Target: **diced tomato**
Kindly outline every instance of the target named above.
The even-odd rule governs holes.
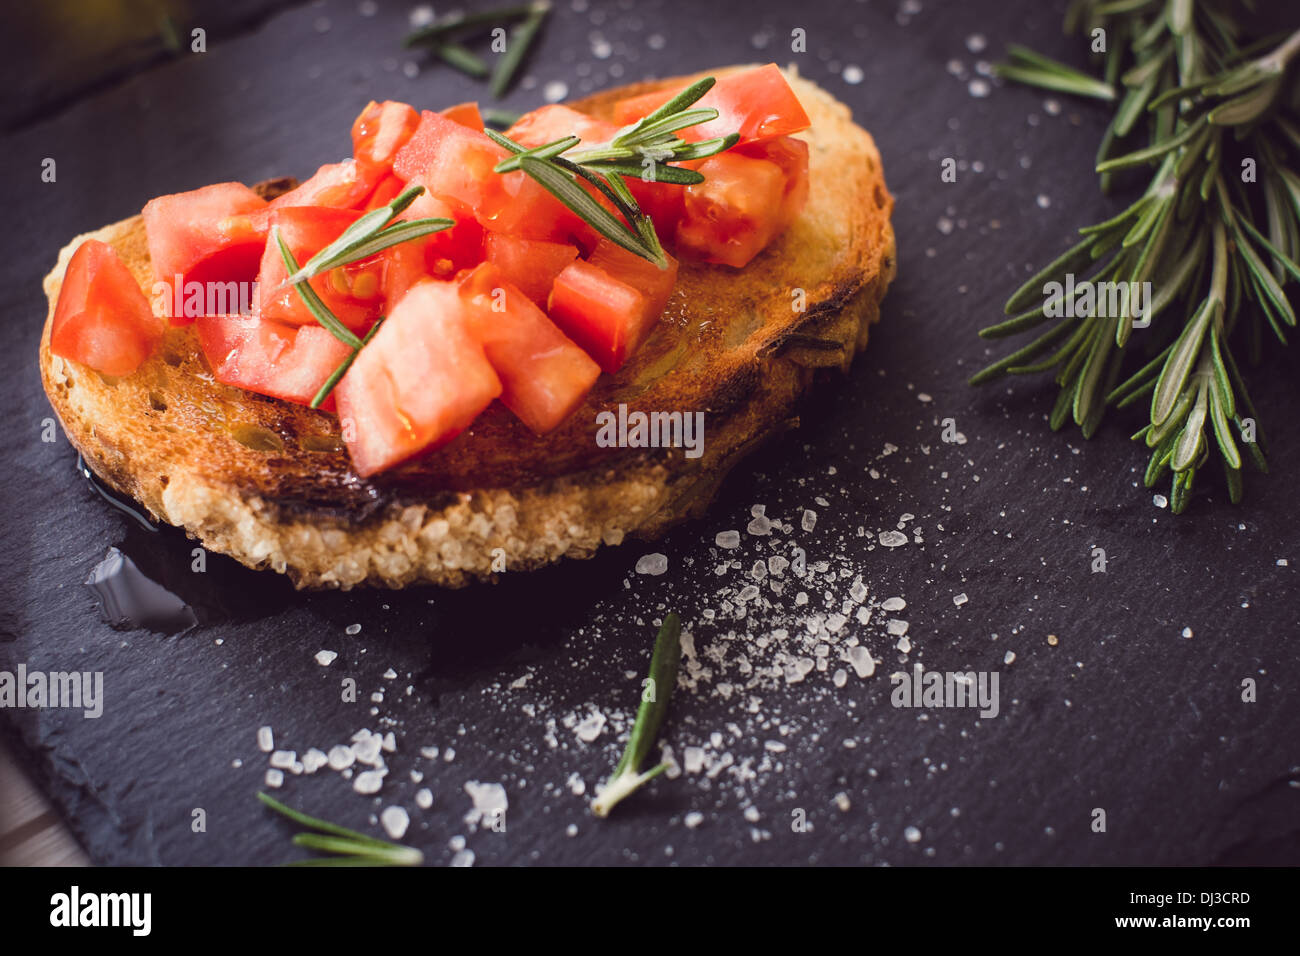
[[[238,315],[201,316],[195,321],[201,347],[218,381],[261,394],[308,406],[329,377],[351,353],[351,348],[318,325],[293,326],[263,318]],[[332,396],[321,407],[333,409]]]
[[[625,252],[611,243],[608,250],[597,245],[598,260],[604,264],[577,259],[556,278],[548,303],[548,311],[553,321],[609,373],[618,371],[652,331],[662,311],[676,276],[676,262],[670,259],[670,269],[661,271],[651,263],[645,263],[655,276],[610,251]],[[632,253],[624,253],[630,258],[640,260]],[[607,268],[618,272],[616,278]]]
[[[385,167],[371,165],[351,158],[338,163],[322,165],[313,176],[294,189],[278,197],[269,205],[276,209],[289,207],[324,206],[340,209],[361,209],[387,172]]]
[[[255,278],[266,237],[265,200],[240,183],[221,183],[188,192],[158,197],[146,204],[142,213],[149,252],[156,279],[172,285],[179,279],[184,294],[189,283],[228,282],[251,282]],[[191,319],[182,315],[170,318],[173,325],[187,325]]]
[[[457,271],[473,267],[484,260],[484,230],[470,213],[431,194],[427,190],[417,197],[407,209],[399,216],[399,220],[411,220],[423,218],[450,218],[457,223],[453,227],[401,245],[422,250],[425,264],[424,271],[429,275],[450,279]],[[411,185],[424,185],[418,181]]]
[[[482,132],[485,125],[476,102],[466,102],[448,108],[441,111],[443,116],[459,124],[475,131]]]
[[[551,104],[534,110],[524,115],[505,132],[506,136],[523,146],[531,148],[574,135],[580,137],[585,147],[607,141],[619,130],[618,126],[560,104]]]
[[[387,205],[406,189],[407,184],[394,175],[390,174],[381,181],[365,204],[364,209],[368,211]]]
[[[487,229],[537,239],[562,240],[571,229],[575,217],[543,187],[519,171],[503,175],[493,172],[494,168],[507,154],[484,134],[467,128],[440,114],[424,111],[420,126],[394,162],[394,172],[408,182],[419,181],[434,195],[473,216]]]
[[[785,178],[780,168],[772,162],[727,152],[710,157],[703,162],[699,170],[706,181],[685,188],[683,216],[676,229],[676,243],[679,250],[709,261],[739,268],[744,266],[776,235],[785,194]]]
[[[801,131],[809,127],[809,118],[779,68],[774,63],[721,77],[707,94],[694,104],[693,108],[711,107],[719,111],[716,119],[679,131],[677,135],[688,142],[724,137],[734,132],[739,132],[741,143],[757,142]],[[678,94],[680,89],[648,93],[618,101],[614,108],[615,121],[621,125],[630,124],[652,112]]]
[[[127,267],[110,246],[101,241],[92,239],[84,242],[74,251],[64,276],[52,323],[50,349],[56,355],[79,362],[107,375],[124,376],[134,371],[148,357],[163,334],[166,322],[154,314],[149,301]]]
[[[665,252],[668,265],[662,270],[655,264],[619,246],[610,240],[602,238],[587,259],[590,264],[601,269],[614,278],[631,286],[645,297],[644,314],[641,321],[651,327],[662,313],[675,286],[678,272],[678,261]]]
[[[521,290],[507,280],[503,272],[490,262],[478,267],[460,282],[460,294],[467,307],[473,332],[502,383],[501,401],[533,431],[542,435],[560,425],[581,403],[601,373],[598,365],[563,333]]]
[[[736,154],[770,161],[780,168],[785,178],[785,185],[780,209],[777,215],[777,231],[782,230],[797,218],[807,201],[810,187],[809,170],[809,147],[806,142],[792,137],[783,136],[760,143],[749,144],[739,147]]]
[[[393,160],[399,150],[410,138],[421,120],[419,114],[408,104],[395,101],[371,101],[363,110],[354,122],[351,132],[354,158],[360,163],[380,168],[386,173],[391,171]]]
[[[502,392],[502,385],[479,344],[470,334],[457,284],[430,279],[411,287],[335,388],[343,435],[358,475],[369,476],[448,442],[461,432]]]
[[[257,311],[264,318],[293,325],[315,324],[316,320],[295,288],[282,286],[289,275],[273,231],[277,230],[300,266],[336,238],[360,216],[356,211],[307,206],[276,209],[270,218],[272,229],[264,249],[257,288]],[[384,257],[378,255],[328,271],[307,281],[325,304],[351,331],[363,331],[379,315],[384,303]]]
[[[486,259],[500,270],[503,277],[536,304],[544,307],[555,279],[563,269],[577,257],[578,251],[573,245],[520,238],[497,233],[489,233],[486,242]]]

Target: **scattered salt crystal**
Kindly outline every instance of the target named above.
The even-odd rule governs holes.
[[[987,47],[987,39],[982,34],[976,33],[968,36],[965,41],[966,46],[969,51],[973,53],[980,53]]]
[[[880,545],[890,548],[898,547],[908,543],[908,538],[905,534],[892,530],[891,531],[881,532],[878,537]]]
[[[979,77],[971,79],[968,84],[968,92],[972,97],[979,98],[987,97],[991,91],[991,87],[987,80]]]
[[[382,675],[384,680],[391,680],[396,679],[398,675],[391,667]]]
[[[272,728],[267,725],[258,729],[257,734],[257,744],[260,750],[267,753],[271,752],[274,748],[274,742]]]
[[[508,808],[508,798],[504,787],[498,783],[481,783],[477,781],[468,781],[464,786],[464,790],[472,800],[473,808],[466,821],[477,824],[478,820],[500,818]]]
[[[850,64],[843,68],[842,77],[845,82],[851,85],[855,85],[861,83],[864,77],[864,73],[860,67]]]
[[[772,523],[765,515],[760,514],[754,517],[748,525],[747,530],[751,535],[762,536],[770,534]]]
[[[352,748],[344,745],[335,745],[328,753],[327,760],[330,768],[336,771],[341,771],[353,765],[356,759],[355,754]]]
[[[807,604],[809,599],[806,592],[801,591],[796,594],[795,601],[796,606],[802,606]]]
[[[364,795],[370,795],[378,792],[381,788],[386,771],[380,770],[368,770],[357,775],[352,783],[355,791]]]
[[[738,531],[732,530],[717,533],[715,540],[715,544],[719,547],[729,549],[733,549],[739,547],[740,541],[740,535]]]
[[[1189,639],[1193,637],[1193,630],[1189,627],[1184,627],[1182,631],[1182,635],[1185,639]]]
[[[704,768],[705,753],[702,747],[686,747],[683,753],[683,766],[686,772],[691,773],[698,773]]]
[[[860,604],[868,597],[868,590],[861,580],[857,578],[850,587],[850,597],[856,603]]]
[[[283,771],[279,769],[269,769],[266,771],[265,782],[268,787],[275,788],[279,788],[283,785],[284,777]]]
[[[906,608],[906,601],[900,597],[892,597],[885,600],[881,605],[882,610],[893,612],[902,610]]]
[[[755,806],[751,805],[745,809],[743,814],[745,819],[749,822],[753,823],[758,822],[761,816],[760,812]]]
[[[321,650],[315,655],[315,659],[318,665],[325,667],[330,665],[338,656],[337,652],[326,650]]]
[[[1016,654],[1012,651],[1008,650],[1004,656],[1004,664],[1009,665],[1014,662],[1016,658]]]
[[[358,623],[354,623],[345,627],[345,633],[350,636],[353,636],[361,632],[361,625]]]
[[[390,838],[394,840],[399,840],[405,835],[410,821],[408,812],[400,806],[391,806],[384,809],[380,816],[381,823]]]
[[[909,621],[898,619],[890,619],[887,623],[887,631],[890,636],[900,636],[906,634],[909,628]]]
[[[598,711],[594,711],[575,727],[575,735],[581,740],[588,743],[595,741],[604,728],[606,721],[604,714]]]
[[[1158,494],[1153,495],[1153,503],[1157,507],[1162,509],[1167,507],[1168,503],[1166,496],[1156,493]]]
[[[848,661],[853,667],[859,678],[866,678],[874,675],[875,663],[869,651],[860,644],[849,649],[848,654]]]
[[[543,88],[543,96],[546,102],[551,103],[557,103],[567,98],[569,90],[565,82],[559,80],[548,82]]]
[[[1288,559],[1284,558],[1280,558],[1276,560],[1276,566],[1285,567],[1289,566]]]
[[[832,674],[832,682],[836,687],[841,688],[845,686],[847,682],[847,673],[843,668],[839,668]]]
[[[421,788],[415,795],[415,799],[416,805],[422,809],[428,809],[432,806],[433,800],[433,794],[429,788]]]
[[[1046,209],[1050,207],[1051,203],[1050,197],[1049,197],[1044,194],[1039,194],[1036,198],[1036,205],[1042,209]]]
[[[801,526],[804,531],[809,532],[814,530],[817,518],[817,513],[810,509],[805,509],[802,516]]]
[[[843,792],[838,792],[834,798],[835,803],[840,812],[848,812],[851,807],[851,803],[847,794]]]
[[[297,761],[297,757],[296,752],[292,751],[277,750],[271,756],[269,761],[270,766],[282,769],[290,769]]]
[[[864,606],[860,606],[857,610],[856,614],[856,618],[859,623],[864,625],[870,622],[871,614],[870,609]]]
[[[565,832],[567,837],[572,837],[576,836],[578,832],[578,828],[576,824],[571,823],[567,825]]]
[[[968,599],[967,595],[963,592],[953,597],[953,604],[959,607],[967,603]]]
[[[475,859],[475,855],[472,850],[462,849],[455,853],[450,863],[450,866],[464,868],[473,866]],[[563,99],[562,95],[559,99]]]
[[[657,576],[666,572],[668,564],[666,555],[659,553],[653,553],[642,556],[637,562],[635,568],[636,573],[646,575]]]
[[[684,823],[688,828],[693,829],[698,827],[702,823],[704,818],[701,812],[693,811],[686,814],[684,818]]]
[[[409,14],[409,24],[412,29],[418,29],[432,23],[435,17],[434,10],[432,6],[428,4],[422,4],[413,8]]]
[[[916,843],[920,841],[922,837],[921,831],[916,826],[908,826],[904,831],[904,837],[907,842],[912,843]]]
[[[896,645],[896,647],[901,653],[906,654],[910,653],[912,646],[910,639],[906,635],[900,637]]]

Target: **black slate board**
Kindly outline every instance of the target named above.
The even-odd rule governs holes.
[[[291,857],[286,828],[253,801],[267,764],[254,735],[265,724],[288,749],[343,742],[361,726],[394,730],[399,743],[380,799],[362,798],[334,773],[288,778],[281,797],[362,829],[381,807],[401,803],[414,820],[407,838],[437,864],[450,859],[449,838],[463,833],[480,863],[1300,863],[1295,504],[1285,477],[1297,470],[1295,358],[1279,355],[1254,397],[1272,430],[1274,477],[1250,480],[1247,505],[1233,509],[1211,481],[1185,517],[1174,518],[1143,491],[1128,421],[1110,423],[1092,443],[1046,432],[1051,389],[1029,381],[976,393],[963,380],[993,354],[973,333],[993,318],[1028,264],[1061,249],[1070,231],[1103,213],[1089,168],[1104,116],[1072,101],[1051,116],[1040,93],[1012,87],[970,96],[975,62],[1018,40],[1079,63],[1082,53],[1059,35],[1060,8],[1027,0],[1000,3],[616,4],[563,0],[529,68],[538,85],[515,90],[506,105],[529,109],[556,79],[572,92],[739,61],[790,60],[848,104],[879,141],[896,207],[900,272],[868,351],[848,378],[832,381],[809,403],[802,427],[740,467],[707,517],[651,546],[634,542],[584,561],[467,590],[296,594],[279,579],[211,557],[206,576],[189,573],[190,545],[178,532],[147,533],[101,502],[78,475],[67,440],[40,441],[46,404],[34,361],[45,304],[39,281],[71,236],[136,212],[149,196],[221,180],[304,173],[346,151],[346,126],[368,98],[395,97],[434,107],[485,95],[467,78],[425,62],[414,79],[402,74],[405,3],[362,17],[355,3],[332,0],[275,14],[255,29],[101,89],[8,136],[2,159],[10,215],[0,289],[11,342],[0,357],[8,418],[0,591],[0,668],[102,670],[108,702],[98,721],[63,711],[4,711],[0,727],[98,864],[269,864]],[[863,576],[874,598],[905,596],[914,658],[932,670],[1000,670],[1001,716],[891,708],[887,673],[903,666],[876,624],[862,631],[880,663],[875,676],[834,690],[824,674],[761,695],[770,728],[707,684],[679,691],[665,736],[677,753],[722,734],[717,751],[779,763],[746,784],[724,769],[715,780],[661,780],[599,824],[567,784],[574,772],[592,789],[618,758],[613,727],[587,745],[561,725],[554,750],[545,742],[547,716],[626,715],[635,704],[657,618],[671,607],[684,613],[701,655],[727,630],[699,617],[716,599],[714,534],[746,526],[755,502],[796,528],[786,539]],[[107,628],[82,580],[113,545],[197,607],[208,624],[180,637]],[[504,782],[511,802],[504,834],[466,827],[469,780]],[[866,550],[908,512],[925,543]],[[653,550],[670,556],[664,577],[634,575],[635,560]],[[415,808],[412,769],[436,795],[429,811]],[[341,677],[356,678],[363,702],[339,703]],[[942,418],[954,417],[966,444],[940,441]],[[940,183],[939,161],[963,161],[957,184]],[[58,184],[38,181],[43,157],[58,158]],[[808,53],[787,53],[792,28],[807,30]],[[420,757],[424,745],[455,748],[454,761]],[[1091,573],[1092,548],[1106,548],[1108,572]],[[815,532],[798,530],[805,507],[820,512]],[[1257,680],[1258,703],[1242,703],[1240,683]],[[1108,832],[1090,830],[1095,807],[1107,809]],[[311,659],[323,647],[341,654],[328,669]],[[191,832],[192,810],[202,807],[208,832]],[[864,70],[860,85],[840,78],[849,63]],[[387,697],[371,717],[368,695],[383,686]],[[978,32],[990,47],[977,55],[964,42]],[[796,833],[789,823],[801,809],[813,828]]]

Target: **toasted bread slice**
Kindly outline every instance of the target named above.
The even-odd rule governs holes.
[[[848,108],[809,81],[788,76],[811,120],[811,191],[802,217],[743,270],[682,261],[676,290],[653,336],[618,374],[602,376],[584,404],[560,429],[539,438],[496,405],[451,444],[395,470],[363,480],[351,469],[335,416],[215,383],[191,327],[169,329],[159,351],[131,376],[115,380],[49,353],[50,318],[39,349],[44,388],[71,442],[105,483],[141,502],[156,518],[183,528],[204,546],[253,567],[285,572],[300,587],[402,586],[421,581],[457,587],[500,570],[534,569],[563,557],[585,557],[632,534],[649,538],[707,507],[728,470],[763,439],[790,426],[796,402],[822,367],[845,369],[865,342],[895,268],[895,243],[880,156],[870,135],[852,121]],[[688,459],[682,449],[601,448],[596,444],[597,414],[622,404],[645,411],[705,411],[703,455]],[[115,248],[146,290],[154,283],[141,219],[137,216],[79,237],[66,246],[44,284],[52,314],[71,253],[86,238],[99,238]],[[606,119],[618,98],[687,84],[694,76],[612,89],[572,105]],[[260,186],[266,196],[288,189],[289,180]]]

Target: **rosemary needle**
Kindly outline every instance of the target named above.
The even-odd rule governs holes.
[[[1151,452],[1143,481],[1149,487],[1171,471],[1170,509],[1179,514],[1189,505],[1195,478],[1216,448],[1231,502],[1241,501],[1243,458],[1265,472],[1264,435],[1233,352],[1244,349],[1257,363],[1267,334],[1283,345],[1298,319],[1286,291],[1300,280],[1300,177],[1293,171],[1300,160],[1300,31],[1281,37],[1250,35],[1255,22],[1233,0],[1074,0],[1067,15],[1067,28],[1088,33],[1101,29],[1111,38],[1104,82],[1020,47],[1011,47],[998,75],[1023,83],[1114,102],[1114,112],[1095,160],[1103,191],[1120,171],[1152,168],[1148,187],[1118,216],[1080,230],[1083,239],[1014,292],[1007,304],[1008,319],[980,332],[986,339],[1018,334],[1056,320],[1047,333],[973,376],[978,385],[1009,373],[1051,372],[1062,391],[1048,421],[1055,430],[1071,418],[1089,438],[1109,407],[1125,408],[1149,396],[1148,424],[1133,436]],[[1105,285],[1149,293],[1141,317],[1126,294],[1116,310],[1101,307]],[[1096,296],[1075,298],[1047,292],[1053,283],[1070,287],[1076,270],[1092,277],[1077,285],[1098,286]]]
[[[592,811],[599,817],[606,817],[615,805],[668,768],[668,763],[661,763],[643,773],[638,770],[646,760],[655,743],[667,713],[670,697],[674,688],[681,655],[681,626],[677,614],[671,612],[665,619],[656,639],[650,669],[633,727],[623,754],[611,777],[599,788],[592,803]]]
[[[507,92],[514,77],[526,56],[550,9],[549,0],[536,0],[525,19],[511,32],[504,55],[499,60],[491,78],[490,88],[494,97],[500,98]]]
[[[256,797],[267,807],[306,828],[317,832],[296,835],[293,840],[294,845],[338,855],[333,858],[314,858],[287,864],[297,866],[330,866],[347,865],[370,866],[420,866],[423,862],[423,854],[417,849],[378,839],[307,814],[290,807],[259,791]]]

